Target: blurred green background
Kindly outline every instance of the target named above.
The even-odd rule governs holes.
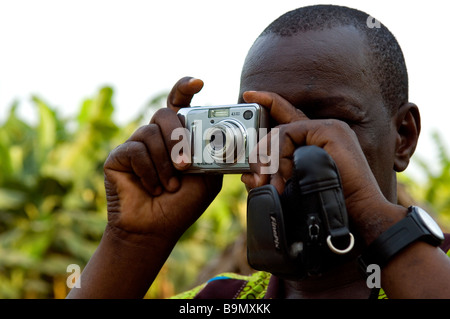
[[[110,151],[127,139],[137,127],[147,122],[152,111],[165,105],[166,93],[155,96],[135,119],[126,124],[119,125],[114,121],[113,88],[103,87],[92,97],[84,101],[73,118],[63,118],[57,113],[56,109],[37,96],[32,97],[37,123],[29,123],[18,117],[19,100],[10,107],[9,116],[0,123],[0,298],[64,298],[68,292],[66,281],[68,277],[67,265],[77,264],[83,269],[99,242],[106,223],[106,204],[103,182],[103,164]],[[241,242],[245,231],[246,193],[238,175],[226,175],[221,193],[207,211],[182,237],[146,297],[151,298],[165,298],[189,288],[196,283],[203,272],[211,272],[211,263],[236,244]],[[406,174],[400,175],[401,193],[431,211],[446,230],[450,224],[450,159],[448,147],[440,134],[434,133],[433,138],[439,157],[440,166],[431,168],[419,158],[414,159],[421,169],[426,180],[419,183]],[[226,258],[240,258],[245,252],[240,251],[237,256],[230,253]]]

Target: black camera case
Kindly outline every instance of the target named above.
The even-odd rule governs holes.
[[[267,271],[279,276],[291,278],[303,277],[307,275],[319,275],[336,262],[336,255],[342,255],[348,253],[354,245],[354,239],[349,230],[347,213],[339,173],[333,160],[325,150],[316,146],[303,146],[296,150],[293,157],[294,161],[293,174],[286,184],[283,192],[280,196],[273,185],[267,185],[253,189],[249,192],[247,204],[247,255],[249,264],[255,269]]]

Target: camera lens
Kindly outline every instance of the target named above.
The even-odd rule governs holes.
[[[253,112],[250,110],[248,110],[244,112],[243,115],[244,119],[249,120],[253,117]]]
[[[230,119],[226,119],[215,124],[205,131],[206,148],[214,162],[218,164],[233,164],[238,162],[245,153],[247,138],[247,134],[245,129],[240,122]]]
[[[211,135],[210,139],[209,141],[212,148],[213,149],[217,151],[218,150],[223,149],[224,146],[226,142],[226,136],[222,130],[218,129],[216,129]]]

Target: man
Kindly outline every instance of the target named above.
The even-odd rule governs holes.
[[[408,81],[403,55],[394,37],[384,26],[368,28],[368,14],[348,8],[333,6],[312,6],[289,12],[272,23],[253,44],[243,67],[239,98],[240,102],[258,103],[269,110],[271,118],[278,123],[280,151],[278,172],[271,175],[260,174],[261,163],[252,164],[252,173],[243,174],[242,180],[249,189],[271,183],[281,193],[292,172],[292,155],[297,146],[316,145],[326,150],[335,161],[340,173],[351,227],[358,243],[350,259],[319,277],[307,277],[297,281],[280,278],[267,289],[272,291],[271,297],[296,298],[367,298],[372,294],[358,268],[357,257],[390,228],[406,220],[409,209],[396,205],[396,173],[405,170],[415,149],[420,131],[420,117],[418,107],[408,101]],[[101,298],[136,298],[144,295],[181,235],[203,212],[221,189],[221,176],[179,174],[190,165],[182,153],[176,160],[170,157],[172,147],[180,141],[171,139],[172,130],[183,126],[175,112],[184,107],[188,107],[193,96],[201,90],[203,81],[192,78],[183,78],[173,88],[168,98],[168,108],[157,111],[149,124],[138,129],[127,141],[112,152],[105,163],[105,185],[108,203],[108,223],[100,245],[81,275],[81,288],[72,290],[68,297]],[[389,298],[450,298],[450,261],[442,250],[424,241],[415,240],[390,256],[381,270],[381,285]],[[215,291],[220,291],[220,281],[215,281]]]

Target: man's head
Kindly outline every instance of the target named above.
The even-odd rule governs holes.
[[[334,118],[347,122],[357,135],[363,150],[382,191],[389,200],[394,201],[396,193],[395,171],[401,171],[405,169],[415,148],[420,128],[420,117],[416,106],[408,102],[408,77],[402,52],[393,35],[382,25],[378,28],[370,28],[367,23],[369,15],[350,8],[327,5],[301,8],[284,14],[265,29],[255,42],[249,52],[242,71],[240,94],[241,102],[243,92],[249,90],[270,91],[280,95],[302,111],[311,119]]]
[[[370,59],[370,71],[373,78],[379,85],[385,106],[394,110],[408,101],[408,77],[406,65],[402,51],[397,41],[392,33],[382,24],[374,25],[371,17],[367,14],[358,10],[340,6],[320,5],[301,8],[288,12],[276,20],[263,31],[260,37],[271,34],[283,37],[292,37],[302,32],[311,31],[317,31],[339,27],[351,26],[357,30],[363,36],[367,46]]]

